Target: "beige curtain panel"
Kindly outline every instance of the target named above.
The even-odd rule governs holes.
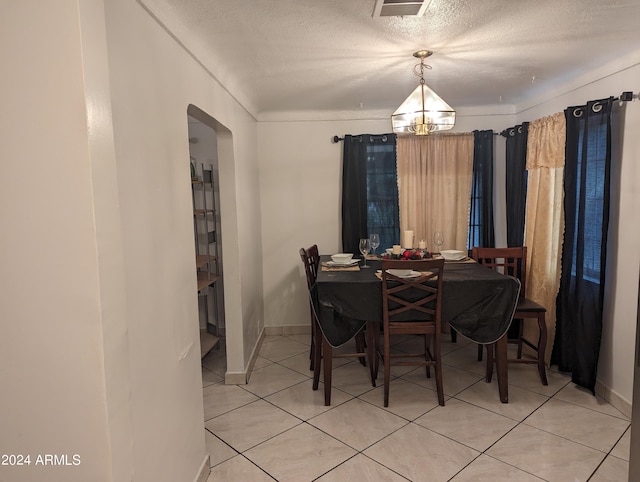
[[[468,230],[473,161],[474,138],[472,133],[461,134],[397,137],[397,164],[399,193],[400,231],[410,230],[414,232],[414,243],[417,247],[419,241],[424,240],[429,250],[434,251],[433,233],[440,230],[444,236],[444,242],[440,249],[451,249],[466,250]]]
[[[564,230],[563,187],[566,129],[564,113],[560,112],[553,115],[531,122],[528,131],[526,167],[528,171],[528,179],[526,209],[525,244],[528,249],[526,290],[526,296],[547,308],[546,320],[548,331],[548,339],[546,360],[549,364],[555,333],[555,317],[556,299],[559,288],[561,265],[561,252]],[[525,333],[534,340],[537,335],[537,327],[525,324]]]

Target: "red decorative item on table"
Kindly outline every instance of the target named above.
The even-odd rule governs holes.
[[[382,258],[387,259],[412,260],[417,260],[429,258],[432,256],[428,251],[424,250],[416,249],[405,249],[402,253],[398,255],[390,254],[386,253],[382,255]]]

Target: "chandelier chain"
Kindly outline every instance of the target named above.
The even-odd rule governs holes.
[[[431,65],[425,64],[423,59],[422,58],[420,64],[415,64],[413,68],[413,71],[416,76],[420,77],[421,81],[420,83],[424,83],[424,71],[425,69],[430,70],[432,69]]]

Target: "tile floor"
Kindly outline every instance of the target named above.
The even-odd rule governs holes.
[[[627,481],[631,421],[609,404],[572,384],[568,376],[549,369],[547,387],[541,385],[534,366],[510,365],[509,370],[509,404],[499,403],[496,380],[488,385],[482,378],[484,363],[476,361],[476,346],[460,340],[455,344],[443,337],[443,371],[446,405],[438,406],[433,380],[425,378],[423,368],[403,367],[393,368],[389,408],[383,408],[382,372],[375,389],[369,382],[368,369],[352,359],[334,359],[332,406],[323,406],[323,387],[314,393],[309,368],[309,335],[266,336],[248,385],[224,385],[225,359],[224,346],[203,358],[203,380],[206,441],[211,460],[210,481],[407,481]],[[393,346],[395,350],[406,351],[416,340],[406,337]]]

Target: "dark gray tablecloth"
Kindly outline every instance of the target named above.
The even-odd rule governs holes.
[[[517,302],[521,283],[517,279],[504,275],[475,263],[446,262],[444,270],[442,321],[448,323],[460,334],[478,343],[486,344],[495,342],[508,330]],[[380,261],[368,260],[367,263],[371,268],[358,271],[319,271],[315,288],[318,306],[318,316],[323,332],[332,346],[338,346],[349,340],[368,321],[382,322],[382,297],[381,280],[374,275],[381,266]],[[328,257],[323,256],[320,261],[327,261]]]

